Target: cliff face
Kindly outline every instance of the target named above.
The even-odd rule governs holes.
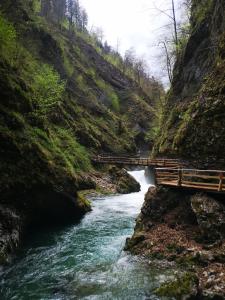
[[[93,170],[90,159],[90,155],[104,151],[117,153],[126,152],[132,152],[136,150],[135,137],[149,129],[152,116],[151,101],[137,84],[125,75],[112,64],[105,60],[100,51],[92,42],[88,33],[76,32],[72,33],[65,27],[47,22],[38,12],[40,1],[12,1],[8,0],[0,2],[0,162],[0,194],[1,216],[0,231],[6,234],[0,245],[0,257],[19,243],[21,233],[25,224],[36,221],[59,221],[77,218],[90,209],[90,205],[77,195],[77,190],[95,188],[95,183],[89,175]]]
[[[167,97],[168,102],[165,111],[160,134],[155,143],[153,154],[158,155],[172,156],[186,159],[197,168],[202,168],[209,165],[214,169],[223,169],[225,165],[224,157],[225,145],[225,11],[225,2],[221,0],[208,0],[202,1],[192,0],[191,34],[186,46],[179,55],[175,66],[172,86]],[[170,188],[157,187],[149,189],[146,195],[144,204],[136,224],[135,232],[131,239],[127,240],[126,249],[135,254],[143,254],[153,260],[162,260],[175,264],[187,273],[183,276],[177,275],[177,280],[164,285],[156,292],[160,296],[167,296],[179,299],[224,299],[225,291],[224,278],[225,216],[224,195],[195,194],[194,192]]]
[[[159,154],[179,156],[186,158],[193,158],[212,161],[214,160],[223,159],[225,146],[223,137],[225,132],[224,113],[225,81],[225,21],[224,17],[225,9],[225,4],[223,0],[193,1],[192,7],[191,28],[191,34],[185,49],[180,54],[176,63],[174,71],[174,76],[171,89],[168,96],[168,104],[165,112],[164,121],[160,134],[155,145],[154,153]]]

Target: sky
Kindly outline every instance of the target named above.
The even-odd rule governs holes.
[[[162,34],[165,33],[166,28],[164,26],[171,22],[169,18],[154,8],[156,6],[161,9],[165,10],[171,7],[171,0],[80,0],[81,5],[86,9],[89,17],[89,28],[96,27],[101,27],[104,33],[104,39],[112,46],[117,49],[117,44],[119,52],[123,55],[127,49],[133,47],[139,57],[146,59],[150,74],[161,80],[166,85],[168,85],[168,80],[166,76],[166,72],[162,72],[164,65],[162,57],[162,50],[158,45]],[[178,8],[181,0],[175,0],[176,9]]]

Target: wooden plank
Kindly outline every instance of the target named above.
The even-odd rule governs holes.
[[[193,174],[187,173],[189,174],[183,173],[183,177],[193,177],[207,179],[219,179],[219,176],[207,175],[199,175]]]
[[[191,171],[199,173],[197,172],[201,173],[203,172],[210,173],[219,173],[217,174],[221,173],[225,174],[225,171],[221,170],[207,170],[191,169],[186,169],[182,168],[183,173],[184,172],[187,171]],[[157,170],[168,170],[168,168],[157,168]]]
[[[165,173],[167,174],[158,174],[155,176],[160,177],[165,177],[163,176],[170,177],[178,177],[178,174],[171,174]]]
[[[168,173],[164,172],[166,173],[163,172],[161,173],[156,173],[156,176],[161,176],[161,175],[165,176],[163,175],[173,176],[177,176],[178,175],[177,171],[176,173]]]
[[[182,188],[189,188],[201,190],[217,191],[217,187],[215,187],[209,186],[211,187],[205,186],[199,186],[188,184],[182,184],[182,186],[177,186],[176,182],[168,181],[170,182],[161,182],[160,185],[167,186],[172,186]],[[222,191],[225,191],[225,189],[224,187]]]
[[[187,181],[183,181],[184,184],[198,185],[201,186],[201,185],[206,186],[217,186],[218,188],[218,183],[211,183],[199,182]]]

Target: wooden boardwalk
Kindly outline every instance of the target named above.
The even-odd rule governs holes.
[[[121,156],[107,156],[99,155],[92,158],[92,161],[96,163],[105,164],[124,165],[144,166],[163,167],[174,168],[178,168],[179,166],[179,160],[175,159],[155,159],[143,158],[136,156],[137,157]]]
[[[217,170],[209,170],[187,169],[183,169],[161,168],[156,168],[155,171],[156,184],[164,186],[181,188],[188,189],[203,191],[214,192],[225,193],[225,171]]]
[[[155,168],[155,177],[156,185],[186,189],[195,190],[218,193],[225,193],[225,171],[219,170],[207,170],[189,169],[185,169],[180,160],[176,159],[156,158],[158,159],[143,158],[136,156],[131,157],[127,155],[124,156],[99,155],[92,158],[92,162],[103,164],[122,165],[145,166],[149,166]]]

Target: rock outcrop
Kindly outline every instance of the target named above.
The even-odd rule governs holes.
[[[117,193],[126,194],[134,192],[139,192],[140,190],[140,184],[124,169],[119,169],[116,167],[112,167],[109,171],[110,176],[112,181],[116,186]]]
[[[193,281],[191,278],[197,278],[198,286],[197,290],[196,299],[203,299],[207,295],[217,295],[220,297],[225,297],[225,238],[224,233],[225,211],[225,204],[214,197],[203,194],[193,195],[192,193],[168,188],[159,188],[151,187],[146,195],[144,204],[137,220],[134,234],[131,239],[127,240],[125,249],[135,254],[141,254],[147,257],[151,260],[165,261],[176,264],[179,269],[186,269],[186,276],[191,280],[187,283],[191,290],[193,286],[188,284]],[[180,299],[182,299],[175,295],[168,289],[178,285],[171,283],[159,290]],[[176,292],[181,293],[183,286]],[[190,271],[193,276],[187,275]],[[196,285],[196,279],[192,282]],[[183,281],[178,278],[178,282]]]
[[[8,259],[8,254],[13,252],[12,251],[16,248],[17,248],[21,241],[21,236],[24,228],[24,217],[14,209],[0,205],[0,259],[0,265],[6,263]]]
[[[211,243],[225,239],[225,206],[211,197],[205,195],[197,194],[190,199],[192,208],[196,216],[197,220],[203,239]]]

